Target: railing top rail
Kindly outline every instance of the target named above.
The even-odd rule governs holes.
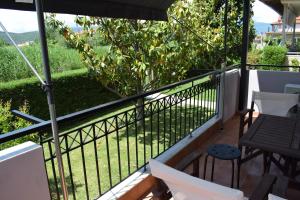
[[[300,68],[300,66],[296,66],[282,65],[278,65],[264,64],[247,64],[247,66],[255,68],[262,67],[271,67],[286,68]]]
[[[240,65],[238,64],[228,66],[224,69],[217,70],[213,71],[200,75],[181,81],[171,84],[162,87],[145,93],[124,98],[114,101],[103,104],[90,108],[56,118],[59,125],[69,122],[73,122],[76,120],[84,119],[93,115],[100,112],[104,112],[117,107],[137,100],[138,99],[146,97],[150,95],[176,87],[205,77],[210,75],[214,75],[222,73],[222,72],[237,68]],[[10,132],[8,133],[0,134],[0,144],[7,142],[14,139],[34,133],[42,131],[48,131],[51,127],[51,122],[52,121],[48,120],[43,122]]]

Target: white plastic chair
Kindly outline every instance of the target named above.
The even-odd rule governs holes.
[[[149,163],[151,170],[151,174],[156,177],[163,180],[171,191],[174,200],[243,200],[247,199],[242,191],[223,186],[194,177],[170,167],[163,164],[155,160],[151,159]],[[285,200],[283,199],[271,194],[268,195],[269,200]]]
[[[286,116],[288,115],[288,111],[294,106],[298,104],[299,99],[299,95],[297,94],[278,93],[262,92],[253,91],[252,98],[252,104],[251,106],[253,110],[254,103],[256,105],[259,112],[259,113],[285,117]]]
[[[153,159],[149,161],[152,175],[163,180],[169,188],[173,196],[174,200],[243,200],[244,196],[243,192],[239,190],[226,187],[191,176],[187,174],[174,169],[163,164]]]

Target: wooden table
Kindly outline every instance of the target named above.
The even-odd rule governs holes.
[[[241,138],[239,142],[240,148],[245,147],[259,150],[254,153],[245,156],[241,159],[240,164],[245,162],[260,154],[268,155],[269,161],[267,162],[272,162],[277,165],[280,170],[287,176],[291,177],[296,174],[296,164],[299,159],[300,161],[300,119],[299,115],[292,117],[281,117],[269,115],[261,114],[255,121],[249,129]],[[273,156],[274,153],[284,157],[286,161],[284,165],[282,164],[276,159]]]

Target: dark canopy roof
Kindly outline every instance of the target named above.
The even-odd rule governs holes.
[[[71,14],[80,15],[97,16],[101,17],[122,18],[135,19],[158,20],[167,20],[167,10],[173,2],[175,0],[43,0],[44,10],[46,12]],[[35,11],[35,7],[34,3],[23,3],[29,1],[34,2],[34,0],[0,0],[0,8],[9,9],[31,11]]]
[[[283,15],[283,5],[280,0],[259,0],[264,3],[270,7],[279,14],[282,15]]]

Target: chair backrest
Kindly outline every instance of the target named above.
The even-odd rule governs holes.
[[[297,94],[278,93],[262,92],[253,91],[252,98],[252,109],[255,103],[256,107],[257,106],[259,113],[263,114],[267,114],[279,116],[283,116],[283,117],[287,116],[289,109],[298,104],[299,99],[299,95]]]
[[[243,192],[239,190],[226,187],[194,177],[167,166],[155,160],[151,159],[149,162],[151,170],[151,174],[156,177],[163,180],[166,183],[170,190],[174,199],[175,200],[243,200],[244,196]]]

